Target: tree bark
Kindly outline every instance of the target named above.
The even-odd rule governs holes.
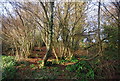
[[[50,10],[51,10],[49,22],[49,31],[50,29],[49,33],[50,31],[48,39],[49,40],[49,44],[47,49],[47,53],[45,55],[43,59],[42,66],[45,66],[49,57],[51,56],[52,52],[52,43],[53,29],[53,14],[54,10],[53,12],[54,4],[54,2],[50,2]]]
[[[99,0],[98,11],[98,35],[99,47],[99,52],[101,56],[102,54],[102,42],[100,36],[100,12],[101,14],[100,10],[101,4],[101,0]]]

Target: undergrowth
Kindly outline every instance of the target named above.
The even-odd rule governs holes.
[[[2,78],[5,79],[12,79],[16,77],[16,73],[17,69],[15,68],[16,64],[16,62],[14,58],[15,57],[9,56],[2,56],[2,63],[3,61],[2,67],[3,73],[2,74]]]
[[[94,74],[95,76],[94,71],[90,64],[86,61],[81,61],[73,65],[69,65],[66,67],[66,71],[67,70],[71,72],[75,72],[76,74],[77,79],[84,79],[82,80],[89,79],[94,79]]]

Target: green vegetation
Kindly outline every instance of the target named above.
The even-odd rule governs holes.
[[[47,62],[47,66],[42,67],[41,65],[42,61],[38,61],[37,64],[38,62],[37,66],[34,64],[30,64],[30,63],[25,61],[17,62],[15,61],[13,56],[2,56],[3,62],[3,63],[2,67],[4,71],[3,74],[3,79],[6,79],[19,78],[23,77],[27,79],[32,79],[30,78],[37,79],[57,79],[61,77],[62,75],[63,77],[61,78],[68,79],[74,79],[78,80],[76,79],[86,80],[99,78],[103,78],[103,79],[108,77],[107,73],[108,73],[111,68],[111,70],[118,69],[119,69],[117,64],[112,65],[114,64],[111,63],[110,65],[101,66],[101,65],[105,60],[108,65],[108,61],[106,61],[107,60],[112,57],[104,57],[104,61],[102,60],[103,58],[102,59],[98,58],[95,59],[91,61],[81,61],[77,62],[79,61],[74,57],[70,60],[69,61],[67,60],[62,60],[58,62],[53,62],[56,60],[50,61]],[[25,75],[20,75],[22,74],[17,73],[20,69],[21,68],[25,68],[29,66],[31,68],[26,69],[20,72],[25,73]],[[74,64],[64,66],[64,64],[70,63],[70,62]],[[112,75],[113,73],[112,71],[110,75]],[[17,70],[16,67],[19,67]],[[82,57],[80,58],[84,58],[86,57]],[[110,77],[112,76],[108,76]],[[62,66],[59,66],[60,65]],[[103,67],[105,68],[102,68]]]
[[[36,66],[33,64],[31,64],[30,67],[33,68]]]
[[[89,79],[94,79],[95,73],[94,75],[94,70],[93,69],[89,63],[85,61],[80,61],[82,62],[79,62],[74,65],[68,65],[66,68],[66,70],[73,72],[77,73],[76,74],[76,77],[79,79],[84,79],[82,80]]]
[[[2,21],[2,31],[0,31],[2,43],[0,41],[0,46],[2,46],[2,61],[0,61],[0,70],[3,79],[61,79],[73,79],[78,80],[89,81],[89,79],[93,80],[100,79],[115,79],[119,78],[120,70],[120,65],[119,67],[120,59],[119,51],[120,45],[120,2],[105,3],[100,0],[97,2],[86,2],[82,1],[78,2],[62,2],[59,0],[53,0],[53,2],[49,2],[45,3],[40,0],[34,2],[34,1],[22,3],[23,2],[11,2],[11,0],[5,0],[5,3],[0,2],[0,9],[6,13],[1,13],[0,18],[2,18],[1,23]],[[6,5],[12,5],[10,7]]]
[[[2,66],[3,71],[2,76],[3,79],[12,79],[16,77],[16,75],[17,69],[15,68],[16,64],[16,62],[14,58],[15,57],[9,56],[2,56],[3,63]]]

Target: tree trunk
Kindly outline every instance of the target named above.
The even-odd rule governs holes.
[[[100,13],[101,0],[99,0],[98,11],[98,35],[99,47],[99,54],[102,55],[102,42],[100,36],[100,15],[101,11]]]
[[[118,22],[117,20],[118,26],[118,54],[120,54],[120,49],[119,51],[120,45],[120,36],[119,38],[120,34],[120,2],[118,2],[119,4],[118,13],[117,11],[118,17]]]
[[[58,61],[58,56],[55,50],[55,46],[53,49],[54,50],[52,50],[56,58],[57,63]]]
[[[50,4],[51,8],[50,6],[51,13],[49,21],[49,31],[50,29],[49,33],[50,31],[48,39],[49,40],[49,44],[47,49],[47,53],[45,55],[43,59],[42,66],[45,66],[49,57],[51,56],[52,52],[52,43],[53,29],[53,14],[54,2],[50,2]]]

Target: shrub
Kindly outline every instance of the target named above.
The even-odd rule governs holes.
[[[66,70],[73,72],[76,72],[76,77],[79,79],[94,79],[94,71],[91,66],[87,61],[81,61],[79,62],[74,65],[68,65],[66,68]]]
[[[2,74],[2,78],[5,79],[11,79],[15,77],[16,73],[16,71],[17,71],[15,67],[16,63],[17,62],[13,59],[15,58],[11,56],[2,56],[3,63],[2,66],[3,71],[4,70]]]

